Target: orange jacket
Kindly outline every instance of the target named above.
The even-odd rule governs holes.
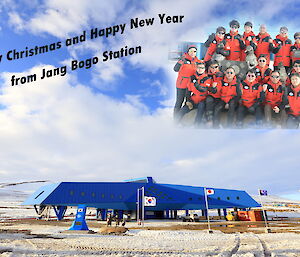
[[[227,43],[225,50],[230,50],[230,54],[226,57],[227,60],[240,61],[241,59],[241,52],[244,48],[245,50],[245,44],[240,34],[237,33],[239,32],[234,33],[234,34],[231,32],[225,35],[225,39]]]
[[[205,55],[204,60],[206,62],[210,60],[211,60],[211,59],[217,48],[217,45],[222,42],[223,43],[225,47],[224,48],[224,49],[228,48],[226,46],[226,41],[221,39],[221,38],[216,35],[214,40],[212,41],[208,47],[207,51]]]
[[[241,103],[248,108],[252,106],[256,103],[260,103],[262,99],[262,93],[261,95],[262,90],[262,86],[255,80],[254,82],[250,83],[249,81],[245,80],[241,82]]]
[[[290,55],[292,43],[292,41],[286,37],[282,37],[281,35],[277,35],[275,40],[274,41],[275,49],[274,47],[273,53],[275,54],[274,65],[274,66],[278,66],[280,62],[282,62],[284,66],[290,66],[290,62],[291,60]]]
[[[288,103],[290,107],[287,112],[287,113],[292,115],[295,116],[300,116],[300,86],[299,86],[296,88],[295,88],[291,85],[290,84],[287,88],[287,97]]]
[[[187,88],[189,83],[190,83],[190,76],[194,74],[196,70],[196,66],[195,63],[200,61],[197,57],[193,58],[188,54],[186,52],[182,57],[176,64],[174,67],[174,71],[178,72],[178,75],[176,83],[176,87],[179,88],[183,89]]]
[[[256,76],[257,76],[256,78],[257,82],[261,84],[261,85],[267,83],[269,80],[270,79],[270,75],[272,71],[267,65],[264,67],[260,67],[258,64],[256,67]]]
[[[267,55],[267,64],[269,64],[270,60],[270,54],[273,50],[273,43],[269,43],[269,41],[271,38],[269,34],[268,33],[264,33],[264,34],[259,33],[256,37],[257,43],[257,47],[255,51],[255,56],[256,54],[257,58],[262,54]]]
[[[282,104],[283,102],[283,98],[285,90],[281,83],[282,82],[275,84],[270,81],[267,84],[267,88],[265,92],[264,93],[265,97],[264,104],[269,105],[273,108],[276,106],[277,106],[281,109],[283,108]]]
[[[219,71],[214,74],[210,73],[208,73],[208,75],[211,79],[212,80],[211,83],[212,85],[215,81],[217,84],[216,91],[214,92],[209,91],[208,94],[214,97],[215,98],[220,98],[221,96],[221,91],[223,76],[224,76],[222,72]]]
[[[197,104],[202,101],[205,100],[208,94],[209,87],[211,86],[211,79],[206,75],[208,74],[204,73],[200,75],[196,72],[195,74],[191,76],[191,81],[189,85],[189,92],[190,90],[192,94],[191,94],[190,98],[193,102],[193,103]]]
[[[243,36],[243,40],[245,43],[246,47],[250,45],[253,47],[254,51],[256,50],[257,46],[257,42],[255,34],[254,34],[252,30],[251,32],[248,33],[244,32]],[[241,61],[245,61],[246,59],[246,55],[245,50],[242,50],[241,53]],[[250,41],[247,39],[250,35],[252,39],[252,41]]]
[[[220,91],[221,99],[226,103],[227,103],[233,98],[240,95],[239,83],[237,83],[237,81],[236,77],[232,80],[234,81],[229,82],[225,76],[224,79],[222,81],[222,85]]]

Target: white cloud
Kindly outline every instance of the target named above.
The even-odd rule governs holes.
[[[24,22],[23,20],[17,12],[10,12],[9,14],[8,12],[9,19],[9,23],[16,28],[17,31],[23,30],[25,26]]]
[[[2,87],[1,103],[7,107],[0,111],[0,166],[2,181],[40,179],[55,181],[118,181],[132,177],[153,176],[158,182],[197,185],[206,185],[224,188],[246,189],[250,192],[256,192],[257,187],[265,188],[277,194],[291,190],[298,191],[299,167],[297,162],[299,138],[296,132],[286,131],[259,132],[251,131],[182,129],[174,127],[171,119],[172,110],[167,108],[161,109],[150,115],[146,107],[141,104],[138,96],[128,96],[126,102],[115,100],[101,94],[93,94],[89,88],[76,82],[76,77],[58,77],[25,85],[13,87],[9,86],[10,74],[6,72],[2,77],[7,81]],[[38,73],[42,66],[38,66],[21,74],[15,74],[19,76],[27,74]]]
[[[38,179],[49,179],[53,181],[84,181],[118,181],[132,177],[153,176],[158,182],[199,185],[207,185],[226,188],[246,189],[255,192],[258,187],[265,188],[277,193],[298,190],[299,173],[298,154],[299,138],[297,132],[281,131],[259,133],[252,131],[213,131],[175,128],[172,123],[172,108],[158,109],[155,113],[150,114],[137,95],[128,95],[124,102],[115,100],[101,94],[94,94],[88,86],[79,84],[73,72],[73,76],[57,77],[35,83],[10,88],[7,81],[2,87],[0,101],[6,108],[0,110],[0,167],[2,181]],[[108,42],[112,50],[125,46],[143,45],[142,54],[127,58],[132,65],[148,71],[165,70],[169,77],[169,87],[175,88],[176,73],[172,71],[173,64],[167,61],[168,44],[180,40],[201,40],[205,38],[205,32],[212,29],[210,11],[219,1],[212,1],[208,4],[201,1],[191,1],[189,5],[182,0],[175,4],[171,1],[153,1],[144,3],[143,8],[139,10],[132,8],[121,15],[125,3],[118,1],[103,2],[97,1],[57,1],[47,1],[28,19],[16,14],[10,20],[11,24],[20,29],[26,29],[35,34],[46,33],[59,37],[81,32],[92,25],[107,26],[122,22],[129,22],[128,17],[137,17],[141,18],[156,17],[159,12],[173,15],[184,14],[186,19],[183,24],[168,24],[126,31],[126,35]],[[113,80],[124,76],[122,60],[107,62],[108,66],[96,65],[94,72],[93,85],[104,90],[113,86]],[[71,57],[76,59],[90,51],[92,56],[100,54],[107,42],[100,40],[88,42],[69,48]],[[159,88],[164,95],[165,86],[154,80],[151,85]],[[22,74],[37,73],[41,71],[42,65]],[[4,79],[9,80],[10,73],[4,73]],[[164,103],[169,106],[173,104],[168,98]]]

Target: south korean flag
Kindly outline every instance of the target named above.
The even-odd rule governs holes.
[[[151,197],[145,196],[144,199],[144,205],[147,206],[156,206],[156,198],[155,197]]]

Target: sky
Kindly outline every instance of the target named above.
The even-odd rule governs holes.
[[[291,39],[300,28],[299,19],[291,19],[299,13],[300,5],[297,1],[173,1],[130,1],[112,0],[108,1],[52,0],[5,0],[0,2],[0,55],[3,55],[0,65],[0,182],[11,182],[35,180],[64,181],[121,181],[135,177],[152,176],[158,182],[164,183],[239,189],[255,194],[259,188],[268,190],[270,194],[284,196],[300,200],[299,149],[300,138],[298,131],[286,130],[197,130],[193,128],[179,128],[173,125],[172,112],[174,103],[176,74],[173,70],[174,63],[168,60],[168,52],[171,46],[183,41],[202,42],[219,26],[228,27],[229,20],[236,19],[242,24],[249,20],[253,22],[256,34],[260,23],[266,24],[271,36],[275,37],[281,26],[288,26]],[[100,61],[89,69],[70,70],[71,60],[84,60],[95,57],[102,58],[103,51],[118,50],[126,46],[131,47],[142,46],[142,53],[104,62]],[[85,30],[88,35],[92,28],[102,29],[126,23],[124,33],[92,40],[88,38],[83,42],[66,47],[64,43],[66,39],[81,35]],[[65,76],[55,76],[21,85],[11,86],[11,76],[21,77],[41,73],[43,69],[53,69],[66,65],[69,69]],[[47,53],[11,61],[6,60],[6,52],[15,49],[19,51],[49,44],[62,41],[62,47]],[[130,19],[155,19],[153,25],[130,29]],[[174,16],[184,15],[182,23],[161,23],[158,14]]]

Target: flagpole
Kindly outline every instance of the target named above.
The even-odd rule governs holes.
[[[262,209],[264,219],[265,223],[266,231],[267,233],[271,232],[269,228],[268,227],[267,219],[263,206],[261,194],[261,190],[259,188],[258,190],[259,194],[260,202]]]
[[[208,206],[207,191],[205,186],[204,189],[205,201],[207,214],[208,226],[208,232],[211,233],[212,231],[211,230],[209,217],[208,210]]]
[[[144,211],[145,205],[145,200],[144,191],[144,187],[142,187],[142,226],[144,226],[144,222],[145,210]]]
[[[137,223],[139,226],[139,208],[140,210],[139,205],[139,190],[140,190],[138,187],[137,192]]]

